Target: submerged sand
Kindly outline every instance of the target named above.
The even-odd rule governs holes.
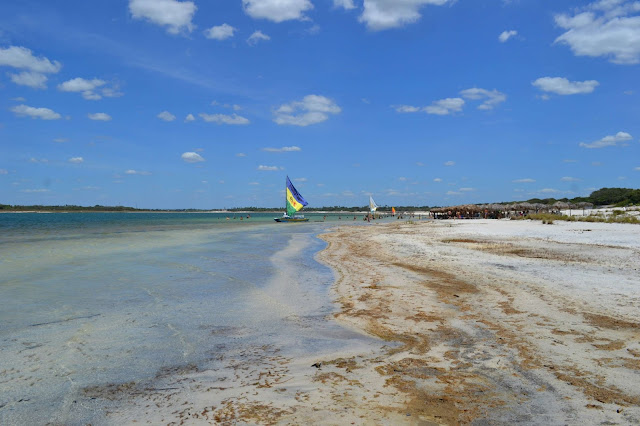
[[[640,415],[640,225],[556,222],[546,226],[539,222],[474,220],[382,223],[337,228],[322,237],[329,245],[317,258],[334,269],[337,278],[332,292],[340,308],[334,317],[345,326],[381,339],[381,349],[361,348],[351,352],[296,359],[280,357],[276,347],[258,348],[240,364],[229,353],[227,370],[172,372],[165,386],[140,398],[130,393],[139,409],[135,413],[117,410],[108,417],[118,423],[195,424],[199,423],[302,424],[638,424]]]

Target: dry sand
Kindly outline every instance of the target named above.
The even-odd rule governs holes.
[[[140,397],[129,391],[137,415],[117,410],[108,417],[117,423],[136,423],[363,424],[639,424],[640,416],[640,225],[555,222],[552,226],[530,221],[471,220],[382,223],[337,228],[322,237],[330,245],[317,257],[336,271],[334,298],[341,308],[335,317],[339,322],[385,341],[383,349],[304,359],[281,358],[274,347],[255,348],[255,357],[242,354],[243,364],[234,363],[234,354],[228,354],[228,370],[171,372],[166,386]],[[138,417],[145,407],[150,407],[142,419]]]

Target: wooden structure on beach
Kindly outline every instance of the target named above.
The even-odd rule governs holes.
[[[591,208],[593,204],[587,203],[580,203],[574,204],[559,201],[551,205],[539,203],[530,203],[526,202],[507,204],[480,204],[476,205],[472,204],[434,208],[430,209],[430,213],[433,219],[493,219],[508,218],[516,216],[524,216],[534,213],[555,213],[559,214],[561,210],[580,209]]]

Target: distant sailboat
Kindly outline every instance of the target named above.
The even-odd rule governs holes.
[[[310,219],[304,217],[303,215],[296,215],[295,213],[302,209],[302,208],[308,204],[292,184],[288,176],[286,177],[286,211],[281,218],[273,218],[277,222],[306,222]]]
[[[396,212],[395,208],[393,207],[392,206],[391,213],[392,211],[392,216],[395,216]]]
[[[378,207],[377,205],[371,196],[370,197],[369,204],[371,214],[372,213],[376,212],[376,211]]]

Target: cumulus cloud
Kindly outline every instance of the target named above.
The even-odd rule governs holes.
[[[458,98],[448,98],[436,101],[435,101],[429,106],[425,107],[424,111],[429,114],[442,115],[447,115],[451,114],[455,112],[460,112],[465,103],[464,99]]]
[[[84,161],[83,157],[73,157],[68,159],[68,162],[76,164],[83,163]]]
[[[45,120],[57,120],[62,118],[60,114],[48,108],[39,108],[28,106],[23,104],[21,105],[15,106],[10,109],[14,113],[19,116],[28,116],[32,118],[37,118]]]
[[[455,162],[453,161],[448,161],[443,164],[446,166],[454,166],[455,164]]]
[[[354,4],[353,0],[333,0],[334,6],[335,7],[341,7],[345,9],[350,10],[356,8],[355,4]]]
[[[209,39],[222,40],[229,38],[234,36],[235,28],[225,23],[218,26],[214,26],[204,31],[205,37]]]
[[[128,169],[130,170],[126,170],[124,173],[128,175],[151,175],[151,173],[147,171],[140,171],[132,169]]]
[[[18,74],[10,73],[9,72],[9,76],[12,82],[16,84],[30,87],[36,89],[46,89],[47,76],[43,74],[31,71],[24,71]]]
[[[294,152],[301,151],[301,148],[296,146],[289,146],[291,147],[272,148],[266,147],[268,148],[264,148],[261,150],[268,152],[275,152],[279,153],[284,152]]]
[[[516,30],[511,30],[507,31],[504,31],[500,34],[498,38],[500,42],[504,43],[514,36],[515,36],[518,34]]]
[[[194,114],[189,114],[185,117],[184,122],[191,122],[196,120],[194,116],[192,115]]]
[[[306,126],[323,122],[329,118],[329,114],[337,114],[341,112],[341,108],[332,100],[326,97],[318,95],[307,95],[300,101],[296,101],[282,105],[273,111],[274,117],[273,121],[280,125],[287,125]]]
[[[479,107],[478,105],[478,109],[483,110],[490,110],[502,102],[506,101],[506,95],[494,89],[490,91],[485,89],[479,88],[471,88],[461,91],[460,93],[465,99],[478,100],[485,100]]]
[[[514,183],[533,183],[537,181],[534,179],[528,178],[524,178],[522,179],[518,179],[511,181]]]
[[[87,115],[89,119],[97,121],[108,121],[113,120],[111,116],[105,113],[91,113]]]
[[[186,152],[181,155],[181,157],[185,162],[192,163],[196,163],[205,161],[205,160],[202,156],[195,152]]]
[[[448,3],[452,3],[456,0],[364,0],[364,9],[359,21],[364,23],[370,29],[376,31],[399,27],[418,21],[421,17],[420,10],[423,6],[430,5],[442,6]]]
[[[433,181],[438,183],[443,181],[442,180],[441,178],[440,178],[434,178]]]
[[[421,111],[422,109],[423,108],[414,106],[406,105],[397,105],[395,106],[391,106],[397,111],[395,112],[404,113],[413,113]]]
[[[176,118],[176,116],[165,110],[161,112],[156,116],[160,119],[164,121],[169,122],[174,121]]]
[[[259,31],[255,31],[247,40],[247,43],[252,46],[256,44],[260,41],[267,41],[271,38],[267,35],[258,30]]]
[[[91,80],[87,80],[82,78],[74,78],[58,85],[58,90],[66,92],[80,92],[85,99],[92,100],[97,100],[101,99],[101,95],[94,92],[97,88],[106,84],[106,82],[102,80],[95,78]]]
[[[610,135],[598,140],[591,143],[580,143],[579,146],[586,148],[602,148],[610,146],[617,146],[622,144],[627,141],[632,140],[632,136],[628,133],[624,132],[619,132],[615,135]]]
[[[303,20],[307,19],[304,13],[309,10],[313,9],[313,5],[310,0],[243,0],[242,3],[245,13],[255,19],[266,19],[278,23],[289,20]]]
[[[42,73],[57,73],[61,68],[61,64],[57,61],[51,61],[44,57],[35,57],[30,49],[18,46],[11,46],[5,49],[0,48],[0,66],[8,66],[19,69],[25,69],[33,72]]]
[[[556,25],[567,31],[555,39],[555,43],[568,45],[575,55],[580,56],[601,57],[607,57],[611,62],[619,64],[634,64],[640,62],[640,4],[636,1],[628,0],[602,0],[592,3],[570,14],[559,14],[554,17]]]
[[[34,56],[31,50],[27,48],[18,46],[11,46],[7,48],[0,48],[0,66],[7,66],[18,69],[25,70],[17,74],[8,73],[13,83],[38,89],[45,89],[47,78],[46,73],[57,73],[61,68],[61,64],[56,61],[51,61],[44,57],[38,57]]]
[[[635,167],[634,170],[636,171],[640,171],[640,167]]]
[[[600,82],[593,80],[581,81],[569,81],[568,79],[560,77],[542,77],[544,78],[539,78],[532,83],[532,85],[543,91],[563,95],[587,94],[593,92]]]
[[[276,171],[284,169],[282,167],[274,166],[259,165],[257,169],[257,170],[262,171]]]
[[[246,118],[235,114],[231,115],[219,114],[212,114],[200,113],[199,115],[203,120],[207,122],[211,122],[219,124],[238,125],[246,125],[251,122]]]
[[[193,2],[189,1],[163,0],[129,0],[129,11],[134,19],[146,20],[150,22],[167,28],[167,31],[172,34],[177,34],[184,30],[189,32],[193,30],[192,20],[197,8]]]

